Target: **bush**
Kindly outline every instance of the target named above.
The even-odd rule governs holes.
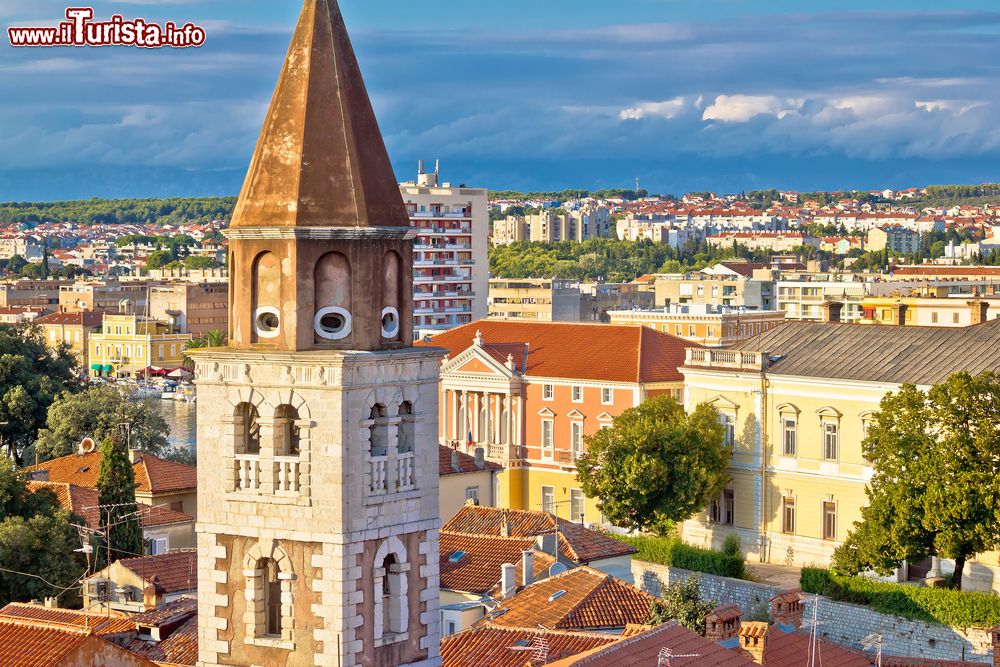
[[[708,549],[704,549],[685,544],[679,538],[665,538],[650,536],[615,536],[616,538],[633,546],[637,549],[636,559],[669,566],[720,576],[741,579],[749,579],[745,562],[740,551],[734,555]]]
[[[1000,623],[1000,597],[989,593],[971,592],[881,582],[858,576],[851,577],[836,575],[825,569],[813,568],[803,568],[799,584],[804,591],[817,594],[838,601],[864,605],[883,613],[933,623],[963,628],[976,627],[992,627]]]

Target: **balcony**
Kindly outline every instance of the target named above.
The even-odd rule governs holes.
[[[764,353],[758,352],[706,349],[686,349],[686,355],[685,366],[696,366],[714,368],[722,368],[736,370],[743,370],[759,372],[765,370],[769,366],[770,360]]]
[[[280,493],[288,493],[297,494],[300,489],[300,463],[298,457],[275,457],[274,464],[276,471],[275,492]]]
[[[259,456],[253,455],[236,455],[236,478],[237,490],[242,491],[258,491],[260,487],[260,460]]]
[[[388,485],[388,457],[372,457],[369,461],[369,489],[372,494],[382,494],[386,493]]]
[[[415,478],[414,455],[412,452],[398,453],[397,464],[397,483],[399,491],[412,490],[415,486]]]

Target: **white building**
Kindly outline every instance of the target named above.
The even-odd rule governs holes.
[[[416,181],[401,183],[400,190],[409,213],[411,224],[419,230],[414,246],[414,330],[417,337],[466,324],[486,317],[489,273],[488,258],[489,219],[487,188],[454,187],[449,183],[439,184],[439,167],[432,173],[425,173],[421,160]]]

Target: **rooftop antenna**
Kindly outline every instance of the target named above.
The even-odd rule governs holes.
[[[671,660],[678,658],[689,658],[702,657],[701,654],[674,654],[672,650],[668,647],[663,647],[658,654],[658,660],[657,667],[671,667]]]
[[[639,177],[635,177],[635,189],[637,195],[640,190],[640,181]]]

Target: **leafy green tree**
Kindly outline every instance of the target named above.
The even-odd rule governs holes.
[[[124,424],[128,425],[129,446],[158,456],[168,448],[169,428],[152,399],[136,400],[129,398],[113,387],[102,386],[89,388],[77,394],[66,393],[60,396],[49,409],[45,428],[39,432],[36,447],[40,459],[45,460],[73,453],[84,437],[91,437],[98,443],[119,432]]]
[[[12,601],[25,601],[55,596],[64,605],[70,606],[80,602],[79,588],[75,585],[86,572],[86,566],[82,554],[75,552],[81,545],[77,531],[71,524],[71,515],[59,506],[54,494],[46,489],[32,493],[29,489],[24,473],[16,469],[11,461],[0,458],[0,564],[0,606]]]
[[[101,508],[100,517],[101,527],[105,532],[105,543],[101,545],[99,557],[105,565],[143,553],[143,537],[135,494],[135,480],[133,468],[124,438],[117,434],[105,439],[100,447],[101,463],[97,486]]]
[[[190,270],[199,270],[216,268],[220,267],[220,263],[210,257],[202,256],[188,256],[183,261],[183,266]]]
[[[160,269],[171,263],[175,258],[173,254],[169,251],[163,250],[152,252],[147,258],[146,263],[146,270],[153,270]]]
[[[44,422],[49,408],[61,393],[79,391],[78,370],[75,358],[66,345],[54,350],[47,346],[40,327],[26,325],[17,327],[0,327],[0,439],[10,458],[21,466],[26,448],[33,445]]]
[[[854,574],[869,568],[885,574],[905,561],[917,562],[933,554],[956,561],[952,587],[960,588],[965,562],[975,554],[995,549],[1000,543],[1000,375],[989,371],[975,377],[963,371],[925,392],[912,385],[903,385],[899,391],[884,397],[862,446],[875,471],[867,490],[869,502],[844,545],[835,552],[834,565],[838,571]]]
[[[704,636],[706,627],[705,620],[706,616],[716,608],[717,602],[702,600],[700,588],[700,576],[691,573],[686,580],[672,583],[666,587],[662,587],[662,595],[660,599],[654,601],[651,606],[649,625],[659,625],[675,620],[679,625]]]
[[[650,399],[639,406],[628,410],[615,419],[612,428],[600,430],[586,439],[587,450],[577,462],[578,477],[585,495],[599,499],[599,508],[611,523],[628,529],[653,529],[685,520],[706,506],[710,499],[719,494],[729,479],[726,469],[730,458],[730,449],[724,445],[724,427],[719,423],[717,410],[707,404],[701,404],[690,414],[673,398],[663,396]]]

